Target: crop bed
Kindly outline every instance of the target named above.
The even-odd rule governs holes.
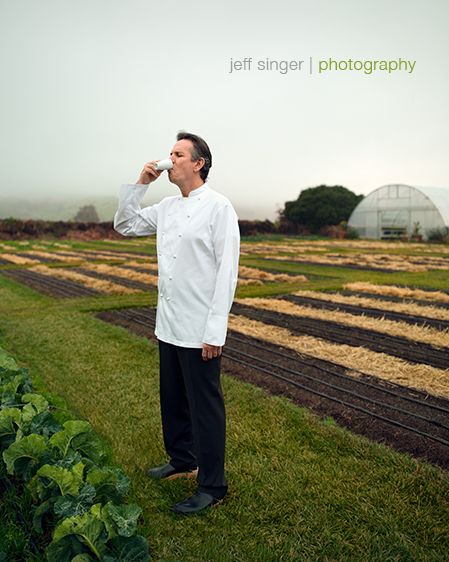
[[[146,283],[110,274],[99,273],[95,271],[85,268],[77,268],[76,271],[78,272],[96,279],[112,281],[114,283],[127,287],[137,289],[141,291],[150,291],[155,289],[150,283]]]
[[[102,294],[101,292],[68,280],[53,278],[36,272],[31,269],[12,269],[10,270],[2,270],[1,274],[13,279],[28,286],[37,291],[50,296],[58,298],[64,298],[90,296],[94,296]]]
[[[245,381],[261,386],[273,394],[286,396],[297,404],[308,407],[322,417],[332,417],[341,425],[377,441],[384,442],[400,450],[449,468],[449,400],[380,379],[359,371],[357,378],[347,375],[344,366],[304,354],[299,354],[288,348],[229,330],[226,345],[223,350],[223,367],[226,372]],[[155,308],[137,308],[122,310],[104,311],[97,314],[102,320],[123,326],[135,333],[154,340]]]
[[[269,324],[286,328],[295,334],[304,334],[322,338],[337,343],[358,346],[363,346],[374,351],[386,353],[415,363],[424,363],[440,369],[449,369],[449,353],[447,349],[435,348],[428,344],[377,332],[373,330],[345,325],[335,322],[312,318],[300,317],[288,314],[259,309],[245,304],[233,303],[232,313],[240,315]]]

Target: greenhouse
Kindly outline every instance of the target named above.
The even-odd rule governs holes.
[[[391,184],[377,188],[365,197],[356,207],[349,218],[348,225],[356,230],[361,237],[380,239],[405,238],[427,239],[432,232],[443,231],[449,231],[449,189],[432,187],[417,187],[401,184]]]

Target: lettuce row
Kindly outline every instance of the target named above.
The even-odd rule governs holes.
[[[0,452],[8,474],[27,486],[35,503],[33,526],[36,533],[52,533],[52,540],[45,552],[48,562],[145,562],[150,560],[147,541],[136,533],[141,510],[136,504],[124,504],[130,481],[120,469],[105,465],[107,456],[105,448],[88,423],[80,420],[69,420],[61,425],[55,417],[47,400],[42,396],[32,392],[32,382],[27,370],[18,368],[13,360],[0,349]]]

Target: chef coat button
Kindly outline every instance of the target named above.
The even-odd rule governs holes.
[[[178,237],[182,237],[182,234],[180,233],[179,232]]]
[[[176,255],[173,255],[174,260],[176,257]]]
[[[187,215],[187,218],[190,218],[190,215]]]
[[[172,276],[169,276],[169,280],[172,280]]]
[[[167,298],[166,296],[166,300],[169,301],[170,299],[169,295]]]

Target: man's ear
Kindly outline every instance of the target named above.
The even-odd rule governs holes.
[[[199,172],[204,165],[205,163],[205,159],[203,158],[199,158],[196,163],[194,167],[194,172]]]

